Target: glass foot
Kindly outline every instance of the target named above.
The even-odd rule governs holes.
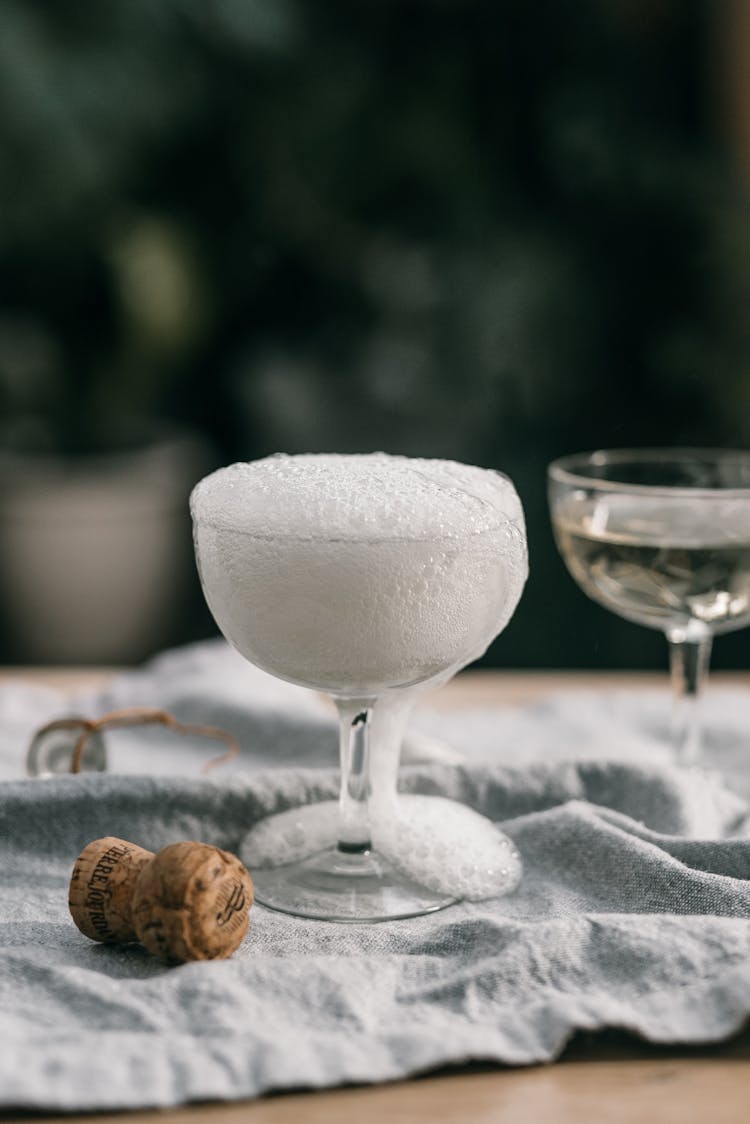
[[[252,870],[256,901],[274,910],[311,919],[342,922],[373,922],[408,918],[434,912],[455,903],[454,897],[432,891],[419,885],[397,869],[381,855],[373,851],[349,854],[334,847],[299,861],[276,867]]]

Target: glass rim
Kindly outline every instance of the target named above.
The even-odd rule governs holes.
[[[467,533],[445,531],[438,534],[403,535],[329,535],[312,532],[305,534],[287,534],[247,529],[193,515],[192,519],[193,523],[194,533],[202,528],[223,532],[264,542],[325,544],[330,545],[344,544],[351,545],[381,545],[397,543],[429,543],[442,544],[473,540],[511,527],[522,536],[525,536],[525,521],[522,515],[517,519],[506,517],[479,530],[473,530]]]
[[[554,460],[548,466],[548,477],[552,482],[582,488],[625,494],[677,496],[715,498],[750,497],[750,484],[707,487],[698,485],[647,484],[587,475],[574,469],[587,465],[594,468],[630,464],[676,464],[699,460],[716,465],[723,463],[740,462],[747,466],[750,480],[750,450],[713,447],[683,446],[651,446],[653,447],[601,449],[565,455]]]

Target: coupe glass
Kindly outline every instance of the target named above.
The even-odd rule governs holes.
[[[603,451],[567,456],[552,463],[548,471],[551,518],[557,545],[570,573],[588,596],[630,621],[663,630],[669,643],[674,702],[672,735],[677,761],[692,765],[700,756],[700,733],[697,704],[708,669],[713,636],[750,624],[750,453],[730,450],[657,448],[653,449]]]
[[[277,456],[218,470],[195,488],[191,501],[197,562],[206,600],[224,636],[248,660],[277,677],[332,695],[340,720],[341,781],[336,846],[314,847],[316,823],[325,837],[326,804],[272,816],[255,827],[240,853],[276,855],[277,862],[262,869],[252,862],[257,901],[283,912],[326,920],[369,921],[412,916],[444,907],[457,897],[419,877],[419,864],[400,863],[398,854],[386,857],[373,846],[373,827],[397,816],[396,779],[401,736],[416,690],[442,682],[480,654],[511,618],[527,574],[525,530],[521,505],[510,481],[499,473],[443,462],[373,454],[358,456]],[[410,819],[402,817],[399,839],[402,850],[425,855],[435,839],[421,840]]]

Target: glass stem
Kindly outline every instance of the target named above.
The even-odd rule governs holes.
[[[670,666],[673,695],[672,738],[677,763],[685,766],[694,764],[700,756],[701,734],[699,715],[699,701],[708,671],[713,637],[707,632],[697,636],[691,636],[688,630],[676,630],[667,634],[670,651]]]
[[[370,740],[374,699],[339,699],[334,699],[339,714],[340,736],[341,787],[339,801],[339,833],[338,850],[350,854],[365,854],[371,849],[369,808],[370,790]]]
[[[371,805],[386,814],[397,798],[397,779],[404,733],[417,695],[415,689],[404,688],[385,694],[378,699],[373,718],[372,743],[376,747],[377,765],[371,772]]]

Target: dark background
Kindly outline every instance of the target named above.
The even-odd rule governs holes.
[[[453,458],[504,470],[514,479],[527,513],[532,576],[515,618],[484,662],[517,667],[665,667],[664,639],[591,605],[564,571],[548,529],[544,468],[554,456],[587,448],[659,444],[747,446],[750,441],[750,216],[739,140],[744,102],[733,72],[739,5],[681,0],[215,0],[108,0],[103,4],[6,0],[0,11],[0,449],[60,457],[61,473],[114,449],[128,450],[175,432],[198,435],[203,445],[201,469],[277,451],[384,451]],[[133,650],[113,655],[126,660],[214,632],[194,577],[168,623]],[[49,661],[60,657],[7,628],[0,639],[0,659]],[[746,666],[746,635],[740,632],[717,642],[715,666]],[[15,462],[2,479],[6,494],[24,473]]]

